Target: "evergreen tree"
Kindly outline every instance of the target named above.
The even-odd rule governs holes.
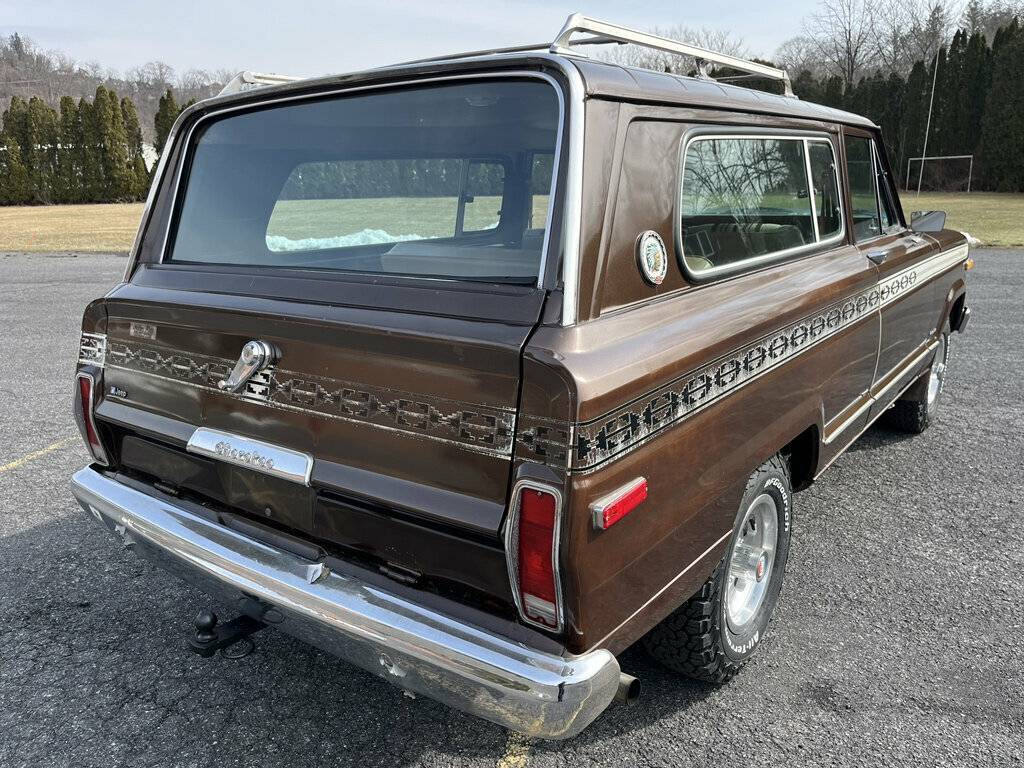
[[[170,88],[160,99],[154,121],[155,133],[154,149],[161,155],[171,129],[181,111]]]
[[[93,105],[98,118],[102,140],[102,161],[105,183],[102,199],[105,202],[127,201],[133,198],[134,179],[128,157],[127,139],[119,100],[115,92],[100,88],[97,92]]]
[[[78,153],[82,176],[81,198],[83,202],[99,202],[103,200],[106,187],[102,157],[102,134],[94,105],[83,99],[79,101],[78,108],[82,139]]]
[[[27,120],[28,148],[22,154],[30,178],[31,188],[31,202],[41,204],[55,203],[55,190],[57,174],[58,126],[57,113],[37,97],[32,97],[28,103]]]
[[[127,144],[127,156],[131,181],[130,190],[130,198],[134,200],[140,200],[144,199],[148,190],[149,178],[143,155],[143,136],[136,109],[132,100],[125,96],[120,103],[120,107]]]
[[[76,203],[82,201],[82,146],[83,142],[82,129],[78,107],[71,97],[66,96],[61,98],[58,135],[57,174],[55,197],[59,203]]]
[[[1024,189],[1024,122],[1024,78],[1021,73],[1024,62],[1024,35],[1015,20],[1010,26],[999,31],[993,42],[992,84],[989,90],[981,134],[981,161],[983,176],[986,187],[995,191],[1019,191]]]
[[[0,205],[21,205],[30,202],[31,196],[31,186],[27,170],[21,160],[21,152],[19,143],[10,135],[5,132],[0,134]]]

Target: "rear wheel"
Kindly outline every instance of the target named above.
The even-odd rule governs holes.
[[[911,433],[920,434],[931,424],[937,410],[938,397],[942,392],[948,365],[948,334],[944,331],[940,336],[939,343],[929,370],[918,382],[908,390],[908,394],[896,401],[885,415],[886,423],[892,428]]]
[[[788,468],[781,456],[775,456],[750,476],[736,519],[734,530],[726,555],[698,593],[644,637],[644,646],[650,655],[670,669],[704,681],[724,683],[734,676],[755,651],[761,641],[778,599],[789,551],[792,492]]]

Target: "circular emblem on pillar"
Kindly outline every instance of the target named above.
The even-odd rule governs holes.
[[[641,233],[637,238],[636,249],[637,262],[642,275],[647,283],[653,286],[661,285],[667,274],[668,259],[665,245],[661,237],[654,231],[648,230]]]

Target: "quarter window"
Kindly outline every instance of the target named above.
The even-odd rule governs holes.
[[[681,235],[683,255],[688,271],[698,273],[732,267],[752,259],[786,254],[838,236],[843,229],[832,145],[825,141],[795,138],[727,137],[694,138],[685,148],[681,192]]]

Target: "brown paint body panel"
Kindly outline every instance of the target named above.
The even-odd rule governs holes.
[[[169,180],[163,178],[131,281],[89,308],[82,329],[109,336],[105,384],[128,393],[100,404],[99,416],[105,428],[173,446],[179,459],[188,425],[213,427],[313,454],[312,484],[268,522],[353,555],[410,569],[492,614],[514,619],[501,528],[513,480],[526,476],[555,485],[563,492],[560,564],[567,630],[557,641],[574,653],[602,645],[618,653],[697,591],[724,554],[746,480],[755,468],[802,434],[813,436],[815,477],[929,364],[922,356],[967,288],[959,264],[901,290],[898,297],[673,421],[665,408],[696,372],[720,366],[785,329],[844,307],[892,278],[964,243],[959,232],[913,237],[906,231],[855,245],[848,208],[844,240],[734,276],[697,283],[677,263],[679,151],[688,132],[705,126],[783,131],[828,138],[843,165],[843,132],[878,136],[870,121],[781,97],[593,62],[575,62],[586,93],[577,324],[563,328],[557,243],[541,288],[432,285],[161,266],[160,229],[167,224]],[[264,339],[279,348],[277,400],[225,395],[214,387],[249,339]],[[174,470],[206,486],[205,495],[257,517],[260,498],[274,498],[278,487],[257,488],[240,469],[190,464]],[[640,475],[649,480],[648,500],[605,532],[594,529],[589,504]],[[283,95],[405,78],[481,70],[484,64],[447,62],[286,87]],[[669,275],[655,288],[640,277],[634,251],[638,233],[659,232],[670,253]],[[551,62],[524,55],[489,68],[546,68]],[[156,327],[154,340],[132,336],[131,323]],[[890,251],[879,267],[866,256],[878,246]],[[254,497],[236,504],[226,492],[242,487]],[[358,413],[360,401],[384,403],[371,415]]]
[[[342,307],[304,307],[290,315],[286,303],[234,297],[231,308],[218,307],[216,294],[178,291],[154,292],[127,284],[107,297],[107,387],[115,386],[128,394],[119,400],[125,405],[312,454],[318,462],[361,470],[364,475],[347,474],[349,485],[335,490],[361,497],[375,498],[369,488],[373,476],[392,479],[395,483],[416,483],[459,498],[461,503],[447,505],[443,495],[424,493],[408,513],[495,537],[503,515],[518,394],[520,352],[531,326]],[[243,345],[252,338],[267,341],[280,351],[273,373],[274,391],[266,401],[220,392],[216,382],[227,376]],[[132,323],[152,327],[154,339],[132,336]],[[323,471],[319,475],[325,484],[343,475]]]

